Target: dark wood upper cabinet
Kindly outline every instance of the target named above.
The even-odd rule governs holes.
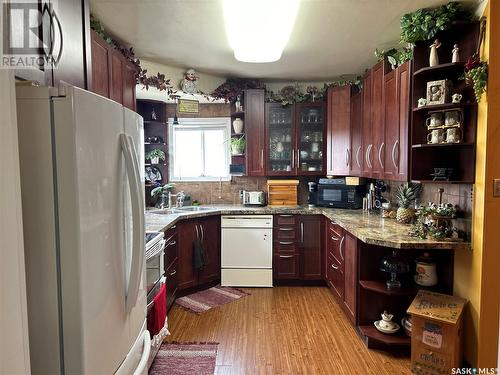
[[[397,166],[395,158],[396,147],[398,147],[399,139],[399,112],[398,99],[397,76],[396,69],[387,74],[384,78],[385,106],[385,143],[388,147],[388,151],[385,155],[385,166],[384,170],[385,174],[385,178],[393,180],[397,174]]]
[[[301,275],[303,279],[321,280],[322,276],[322,248],[323,220],[321,216],[305,215],[301,215],[298,220],[299,228],[299,246],[301,257]]]
[[[110,71],[110,56],[112,52],[107,44],[99,35],[93,31],[91,32],[92,42],[91,50],[92,54],[92,80],[89,89],[94,92],[105,97],[109,97],[110,95],[109,91]]]
[[[123,89],[123,105],[126,107],[135,111],[136,109],[136,97],[135,93],[136,81],[136,70],[134,66],[130,64],[122,64]]]
[[[36,69],[16,69],[15,74],[18,79],[38,81],[42,85],[57,86],[61,81],[84,89],[88,88],[87,76],[90,50],[88,48],[90,36],[90,16],[88,0],[75,0],[53,1],[32,0],[28,6],[38,7],[41,13],[44,5],[50,4],[57,20],[45,18],[48,22],[44,21],[38,29],[27,29],[27,25],[23,23],[16,23],[14,18],[11,25],[7,12],[4,16],[7,25],[4,29],[6,33],[10,31],[17,35],[25,35],[24,41],[31,40],[38,33],[40,41],[49,48],[53,50],[56,58],[60,49],[60,56],[56,66],[50,65]],[[3,41],[8,41],[10,36],[6,35]],[[9,45],[3,48],[9,49]],[[28,32],[31,37],[27,37]]]
[[[408,178],[408,156],[409,152],[408,148],[409,134],[410,95],[411,73],[411,62],[408,61],[386,75],[384,81],[385,103],[385,143],[387,148],[385,154],[385,178],[391,180],[406,181]]]
[[[248,176],[266,176],[265,163],[265,116],[264,112],[265,94],[265,90],[261,89],[250,89],[244,91],[245,130],[246,144],[246,168]]]
[[[371,105],[370,111],[371,115],[371,134],[372,148],[371,153],[373,157],[372,167],[372,178],[384,178],[384,165],[386,145],[385,146],[384,105],[384,78],[386,71],[386,61],[381,61],[372,68]]]
[[[362,164],[362,176],[367,177],[371,177],[373,168],[373,143],[372,139],[371,110],[372,86],[372,74],[370,69],[365,74],[363,78],[362,103],[362,150],[364,162]]]
[[[280,103],[266,103],[266,122],[265,131],[266,141],[265,154],[266,174],[270,176],[325,175],[326,149],[324,139],[326,139],[325,106],[324,102],[305,102],[284,106]]]
[[[136,67],[116,50],[109,45],[95,32],[91,31],[92,74],[91,82],[88,89],[96,93],[109,98],[135,111],[136,107],[135,95],[136,77]]]
[[[351,116],[350,141],[351,143],[350,148],[351,152],[350,157],[350,175],[359,176],[362,171],[364,159],[363,155],[362,132],[363,132],[362,125],[362,93],[359,92],[351,97]]]
[[[328,98],[327,102],[328,108],[327,143],[328,147],[327,152],[328,157],[327,166],[327,175],[349,175],[351,162],[351,146],[350,142],[351,134],[351,86],[342,86],[328,89]]]
[[[109,98],[119,103],[123,103],[123,66],[122,58],[117,51],[113,51],[110,55],[111,62],[109,66],[111,74],[110,73],[109,90]]]

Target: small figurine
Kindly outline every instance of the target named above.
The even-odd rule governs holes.
[[[185,74],[184,78],[181,82],[181,90],[185,92],[191,94],[197,93],[199,91],[197,87],[199,77],[197,77],[194,69],[188,69]]]
[[[452,63],[456,63],[460,62],[459,51],[459,49],[458,44],[454,44],[454,47],[452,51]]]
[[[438,55],[437,50],[441,45],[440,41],[437,38],[432,45],[430,47],[430,53],[429,66],[432,67],[439,65],[439,59]]]
[[[432,102],[436,102],[440,100],[442,95],[442,91],[440,87],[438,86],[433,86],[431,89],[431,100]]]

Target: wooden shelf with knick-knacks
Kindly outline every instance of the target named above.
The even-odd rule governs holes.
[[[475,165],[477,114],[477,104],[472,87],[467,85],[463,78],[465,61],[477,51],[479,36],[479,22],[457,24],[445,31],[441,31],[431,40],[416,43],[414,49],[412,87],[412,101],[410,141],[411,151],[410,180],[417,181],[448,183],[473,183],[475,176]],[[430,67],[431,62],[436,63],[430,55],[437,52],[438,63]],[[439,40],[437,49],[431,48],[437,38]]]

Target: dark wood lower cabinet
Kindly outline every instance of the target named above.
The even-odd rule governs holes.
[[[198,223],[207,258],[207,264],[203,270],[199,271],[198,280],[198,284],[205,284],[220,279],[221,268],[220,253],[220,216],[215,217],[211,217],[200,219]]]
[[[181,221],[177,224],[178,238],[178,250],[179,254],[177,271],[178,285],[179,290],[191,288],[220,279],[220,216],[214,216],[201,219],[194,219]],[[193,263],[193,244],[196,239],[201,239],[207,256],[207,263],[203,270],[195,270]]]
[[[322,280],[323,276],[322,267],[323,262],[322,258],[323,232],[323,219],[321,215],[274,215],[274,222],[273,265],[273,276],[275,280]]]
[[[344,230],[344,241],[343,245],[345,246],[343,250],[344,256],[344,309],[349,319],[356,325],[357,309],[357,302],[358,274],[357,270],[358,266],[358,239]]]
[[[358,239],[333,222],[328,221],[326,225],[326,242],[327,246],[325,247],[326,267],[325,279],[332,292],[343,308],[346,314],[353,324],[357,323],[358,274],[357,270],[358,266]]]
[[[304,215],[299,217],[298,223],[299,225],[299,247],[301,271],[301,278],[305,280],[320,280],[322,277],[322,246],[323,220],[321,216]]]
[[[167,294],[167,309],[168,311],[176,299],[177,289],[178,289],[177,272],[178,260],[176,258],[165,271],[166,282]]]

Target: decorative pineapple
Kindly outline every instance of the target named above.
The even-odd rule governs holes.
[[[415,200],[418,196],[421,190],[421,186],[419,184],[409,183],[408,182],[403,184],[399,187],[397,192],[396,197],[399,207],[397,210],[396,221],[407,224],[411,222],[415,214],[415,212],[411,205]]]

